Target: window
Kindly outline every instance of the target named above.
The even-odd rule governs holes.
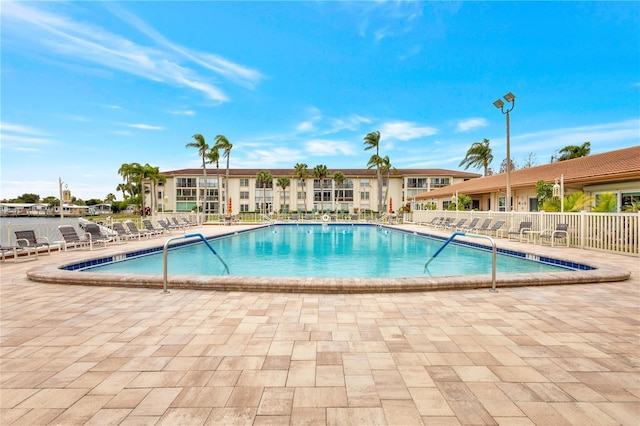
[[[363,200],[368,200],[370,199],[369,194],[369,192],[361,192],[360,195],[360,199]]]
[[[249,187],[249,179],[247,178],[240,178],[240,187]]]
[[[621,199],[622,211],[631,211],[634,203],[637,207],[640,202],[640,192],[623,192],[621,195]]]
[[[431,185],[432,189],[439,188],[446,186],[450,184],[450,179],[448,178],[431,178]]]
[[[197,196],[196,189],[180,188],[176,190],[176,199],[179,200],[186,200],[191,199],[195,200]]]
[[[306,192],[304,191],[298,191],[297,194],[297,198],[298,200],[302,200],[306,199]]]
[[[196,186],[196,178],[177,178],[176,182],[176,186],[180,188],[195,188]]]
[[[370,187],[370,180],[368,179],[362,179],[360,182],[361,187]]]
[[[340,202],[349,201],[353,201],[353,190],[348,190],[338,189],[337,191],[336,189],[334,196],[336,200]]]
[[[249,205],[247,204],[240,204],[240,212],[249,212]]]
[[[248,200],[249,198],[249,191],[240,191],[240,199],[243,200]]]
[[[407,181],[407,187],[410,188],[422,188],[426,189],[428,186],[428,182],[427,178],[408,178]]]
[[[498,211],[506,211],[506,198],[505,196],[502,196],[498,197]]]
[[[214,178],[208,177],[207,180],[207,187],[212,188],[217,188],[217,178],[213,177]],[[198,182],[200,188],[204,188],[205,187],[204,182],[204,178],[200,178],[199,177]]]

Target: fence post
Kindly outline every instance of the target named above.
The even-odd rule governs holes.
[[[580,214],[580,223],[579,232],[580,248],[583,249],[585,248],[586,240],[586,211],[581,209]]]

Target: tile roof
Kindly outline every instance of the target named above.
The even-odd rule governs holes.
[[[462,171],[435,168],[433,169],[397,169],[397,171],[392,173],[392,177],[405,176],[449,176],[468,179],[479,178],[480,174]],[[263,168],[261,169],[229,169],[229,175],[235,177],[251,177],[255,176],[262,170],[268,170],[274,178],[286,176],[291,177],[295,169],[275,169]],[[335,172],[340,171],[348,177],[375,177],[375,169],[328,169],[328,177],[332,177]],[[167,177],[182,176],[202,176],[202,168],[190,168],[170,171],[163,171],[162,174]],[[207,167],[207,176],[217,174],[217,169]],[[221,176],[226,173],[226,169],[222,167],[220,169]],[[313,168],[309,168],[309,174],[313,177]]]
[[[563,174],[565,186],[575,185],[580,186],[598,183],[609,183],[633,180],[640,180],[640,146],[634,147],[558,162],[512,171],[510,174],[511,190],[535,187],[536,181],[543,180],[548,183],[552,183]],[[457,192],[468,194],[483,194],[504,191],[506,186],[506,173],[501,173],[455,184],[417,195],[416,199],[428,199],[449,196]]]

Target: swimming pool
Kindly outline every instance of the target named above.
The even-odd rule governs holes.
[[[229,275],[256,277],[294,277],[303,278],[314,277],[337,278],[392,278],[424,276],[424,264],[443,244],[442,239],[371,225],[278,225],[208,240],[210,244],[228,267]],[[428,276],[474,275],[492,273],[492,252],[476,245],[455,242],[446,247],[435,261],[430,264],[426,272]],[[170,274],[191,274],[220,276],[227,274],[227,269],[202,242],[171,249],[168,253],[168,269]],[[125,260],[112,262],[97,266],[90,265],[81,269],[85,271],[109,273],[160,274],[163,270],[163,257],[161,252],[134,255]],[[505,274],[555,272],[571,269],[553,263],[549,260],[532,259],[512,253],[499,253],[497,261],[497,272]]]
[[[363,293],[421,292],[439,290],[466,290],[492,287],[492,274],[443,276],[437,277],[426,274],[411,277],[389,278],[349,278],[317,277],[313,278],[217,275],[176,274],[170,271],[168,278],[169,290],[194,289],[213,291],[315,293],[336,294]],[[161,253],[163,244],[167,237],[158,239],[133,241],[125,245],[118,245],[99,252],[69,252],[66,260],[39,263],[25,272],[31,281],[52,284],[88,286],[104,286],[116,288],[128,287],[154,289],[163,289],[165,284],[162,274],[108,273],[94,272],[85,268],[152,253]],[[526,257],[564,264],[578,269],[543,273],[497,273],[497,288],[507,287],[570,284],[592,284],[628,280],[630,272],[615,266],[599,263],[588,251],[572,248],[554,248],[510,242],[504,239],[497,239],[499,251],[520,257]],[[257,224],[240,224],[232,227],[207,226],[196,229],[211,238],[243,233],[265,226]],[[431,231],[414,223],[382,228],[389,229],[394,228],[406,233],[423,235],[426,231],[443,242],[449,235],[442,232]],[[464,237],[460,243],[473,245],[473,240]],[[196,241],[177,240],[178,244],[192,244]]]

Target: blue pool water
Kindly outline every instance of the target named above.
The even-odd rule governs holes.
[[[228,266],[231,275],[259,277],[302,277],[387,278],[425,276],[424,264],[442,245],[445,241],[411,233],[368,225],[279,225],[208,240],[211,245]],[[492,266],[492,254],[490,250],[483,250],[452,242],[430,264],[426,275],[439,276],[490,274]],[[227,275],[223,265],[203,242],[168,250],[168,270],[170,274]],[[163,256],[161,251],[156,253],[84,269],[93,272],[151,274],[163,274]],[[498,254],[497,273],[529,273],[567,271],[567,268],[540,262],[513,255]]]

